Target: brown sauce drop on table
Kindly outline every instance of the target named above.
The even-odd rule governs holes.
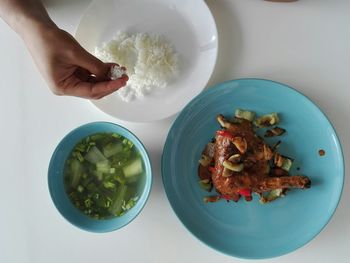
[[[325,155],[325,151],[322,149],[321,148],[318,152],[320,156],[324,156]]]

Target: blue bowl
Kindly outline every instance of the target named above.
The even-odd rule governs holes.
[[[150,192],[152,181],[152,171],[149,157],[145,148],[138,138],[128,130],[116,124],[105,122],[93,122],[76,128],[63,138],[55,150],[50,161],[48,172],[48,184],[51,197],[56,207],[61,214],[65,218],[74,225],[86,231],[102,233],[116,230],[130,223],[140,212],[144,206],[148,198]],[[88,216],[83,213],[74,206],[65,192],[63,174],[65,162],[73,148],[79,141],[88,136],[101,132],[111,132],[119,134],[132,141],[139,151],[144,162],[145,170],[145,182],[139,199],[135,206],[122,216],[104,220],[98,220]]]

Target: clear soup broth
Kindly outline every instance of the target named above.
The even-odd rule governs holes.
[[[79,142],[74,147],[65,163],[64,174],[64,184],[66,193],[73,204],[81,211],[85,214],[96,219],[106,219],[123,215],[136,204],[141,193],[145,183],[144,164],[143,160],[138,150],[131,141],[120,135],[115,133],[98,133],[86,137]]]

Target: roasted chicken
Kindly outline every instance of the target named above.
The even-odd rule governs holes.
[[[252,192],[256,193],[263,198],[263,194],[278,189],[284,192],[288,189],[293,188],[308,188],[312,185],[309,178],[305,176],[290,176],[288,171],[283,169],[283,156],[277,153],[277,150],[268,145],[255,133],[253,123],[244,119],[235,119],[235,121],[228,121],[222,115],[218,115],[217,120],[220,124],[222,129],[216,132],[214,142],[208,144],[203,152],[206,160],[201,162],[198,169],[198,175],[203,180],[210,180],[218,193],[220,197],[224,197],[225,199],[237,201],[243,195],[248,202],[252,199]]]

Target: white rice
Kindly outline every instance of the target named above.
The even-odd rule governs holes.
[[[125,32],[119,31],[113,39],[107,43],[103,43],[102,47],[95,47],[95,55],[104,62],[113,62],[118,64],[127,68],[126,74],[130,77],[127,86],[117,91],[122,100],[128,102],[136,98],[141,99],[153,89],[160,88],[165,88],[168,84],[178,73],[178,55],[175,51],[173,45],[166,40],[162,35],[155,34],[151,35],[143,33],[129,34]]]
[[[116,65],[112,67],[110,72],[110,76],[111,80],[115,80],[121,78],[125,73],[126,75],[126,70],[122,69],[123,68],[117,65]]]

